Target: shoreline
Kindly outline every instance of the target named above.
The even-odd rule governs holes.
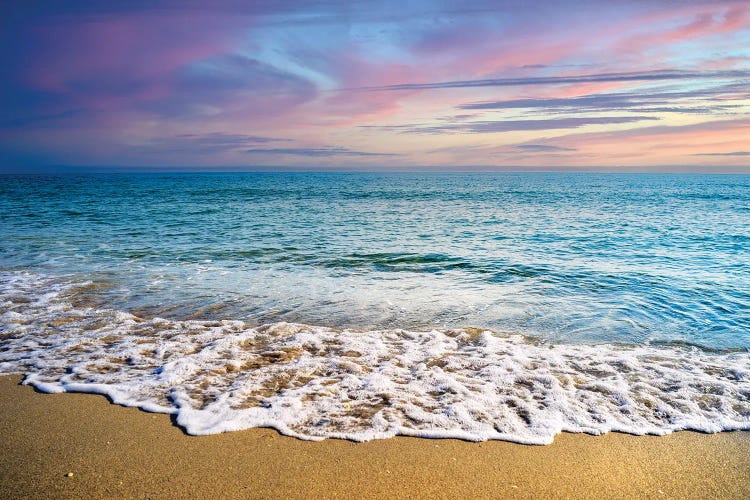
[[[1,376],[0,383],[0,497],[192,497],[239,496],[253,498],[284,497],[519,497],[707,497],[750,498],[750,431],[705,434],[683,431],[660,437],[611,433],[600,436],[561,433],[550,446],[530,446],[500,441],[475,443],[456,440],[401,437],[360,443],[331,439],[315,443],[281,435],[272,429],[256,429],[196,437],[187,435],[164,414],[153,414],[112,404],[104,397],[87,394],[44,394],[19,384],[21,376]]]

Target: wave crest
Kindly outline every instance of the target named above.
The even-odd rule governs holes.
[[[344,438],[359,441],[402,435],[458,438],[472,440],[500,439],[532,444],[548,444],[562,431],[598,434],[615,431],[637,434],[663,434],[683,429],[711,432],[750,428],[750,352],[709,352],[687,345],[550,345],[533,338],[476,329],[413,331],[399,329],[354,331],[287,323],[252,326],[240,321],[182,321],[140,318],[132,314],[73,301],[88,284],[18,273],[4,276],[0,284],[0,373],[26,373],[25,382],[47,392],[71,391],[107,394],[115,403],[176,415],[177,422],[190,434],[207,434],[264,426],[304,439]]]

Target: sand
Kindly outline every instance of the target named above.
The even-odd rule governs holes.
[[[612,433],[602,436],[561,434],[552,445],[539,447],[502,442],[471,443],[454,440],[399,438],[362,443],[333,440],[307,442],[279,435],[275,430],[259,429],[201,437],[186,436],[167,416],[112,405],[102,396],[78,394],[42,394],[19,384],[20,377],[0,377],[0,498],[183,497],[302,498],[395,497],[424,498],[489,497],[529,498],[552,497],[750,498],[750,431],[707,435],[682,431],[666,437],[634,436]]]

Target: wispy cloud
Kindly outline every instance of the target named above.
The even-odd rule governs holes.
[[[179,134],[174,137],[189,140],[195,142],[214,144],[219,143],[246,143],[250,142],[257,143],[263,143],[283,141],[288,141],[291,139],[239,134],[230,134],[215,132],[214,133],[202,134]]]
[[[530,98],[477,102],[462,104],[456,107],[467,110],[511,110],[515,109],[552,110],[570,112],[602,112],[618,110],[645,112],[675,112],[704,114],[731,110],[742,106],[741,101],[750,98],[750,90],[747,85],[732,84],[723,86],[679,92],[637,92],[601,93],[571,97]]]
[[[718,156],[739,157],[743,157],[745,156],[750,157],[750,151],[734,151],[732,152],[724,152],[702,153],[696,154],[693,156]]]
[[[172,136],[153,138],[142,147],[158,152],[188,152],[192,154],[208,154],[238,151],[262,144],[284,142],[291,141],[289,139],[250,135],[214,132],[203,134],[180,134]]]
[[[542,144],[521,144],[513,146],[513,148],[519,150],[526,152],[537,152],[541,153],[554,152],[565,152],[576,151],[576,148],[563,147],[559,146],[550,145]]]
[[[652,116],[606,116],[604,117],[572,117],[534,120],[514,120],[480,121],[443,125],[416,124],[384,126],[362,126],[361,128],[402,133],[429,134],[469,133],[473,134],[498,133],[520,131],[531,131],[565,129],[573,129],[588,125],[606,125],[623,124],[647,120],[659,120]]]
[[[257,148],[245,150],[245,153],[251,154],[284,155],[316,157],[351,156],[365,157],[384,156],[397,156],[396,154],[390,153],[380,153],[360,151],[342,147],[319,147],[315,148]]]
[[[541,77],[501,78],[418,83],[407,83],[381,86],[363,87],[346,90],[371,91],[424,90],[458,88],[553,85],[589,83],[620,82],[668,81],[679,80],[706,80],[746,78],[750,77],[750,71],[740,70],[706,71],[656,70],[654,71],[603,73]]]
[[[661,125],[614,130],[591,132],[576,132],[558,136],[548,140],[543,143],[564,147],[575,148],[582,152],[595,155],[617,155],[621,158],[631,159],[632,163],[642,162],[644,158],[670,158],[674,161],[696,162],[698,158],[714,157],[717,161],[722,158],[727,162],[745,161],[747,157],[747,137],[750,137],[750,118],[744,117],[680,125]]]

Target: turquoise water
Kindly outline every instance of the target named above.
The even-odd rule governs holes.
[[[389,328],[420,330],[471,326],[538,337],[552,342],[575,343],[678,341],[717,349],[750,347],[750,176],[569,174],[426,174],[228,173],[224,174],[163,174],[0,177],[0,270],[29,272],[101,282],[98,299],[111,308],[174,319],[239,319],[255,324],[282,321],[365,330]]]
[[[687,428],[707,432],[750,428],[750,176],[546,174],[396,174],[250,173],[228,174],[0,176],[0,374],[19,373],[40,391],[100,392],[116,403],[175,415],[175,422],[192,435],[267,426],[304,439],[342,438],[364,440],[403,435],[547,444],[560,432],[663,434]]]

